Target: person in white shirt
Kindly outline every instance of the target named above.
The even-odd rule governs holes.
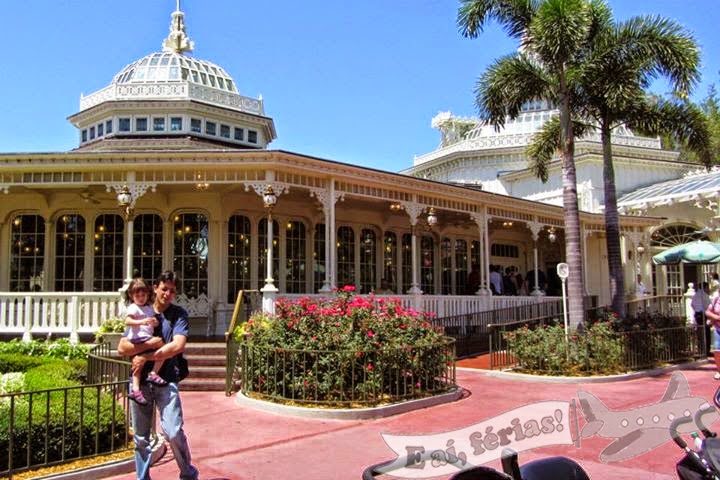
[[[490,282],[494,288],[494,293],[498,295],[503,295],[503,279],[501,274],[499,271],[499,266],[495,265],[491,265],[489,278]]]

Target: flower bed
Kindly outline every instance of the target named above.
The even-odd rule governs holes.
[[[454,387],[454,343],[431,325],[427,315],[402,307],[399,301],[353,296],[352,287],[345,287],[334,299],[316,300],[305,298],[295,301],[278,301],[274,317],[258,312],[234,332],[241,344],[242,392],[248,395],[271,400],[316,404],[321,403],[342,406],[363,406],[390,403],[412,398],[420,398],[449,391]]]

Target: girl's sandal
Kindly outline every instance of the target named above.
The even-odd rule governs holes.
[[[167,381],[166,381],[158,375],[153,372],[148,375],[147,380],[148,382],[153,384],[153,385],[162,387],[167,386]]]
[[[128,398],[143,406],[148,405],[148,401],[145,398],[141,390],[134,390],[128,394]]]

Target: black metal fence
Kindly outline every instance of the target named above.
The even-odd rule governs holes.
[[[131,367],[131,363],[120,356],[111,348],[109,343],[101,343],[88,353],[88,359],[87,382],[92,383],[117,382],[123,380],[127,381],[130,377]]]
[[[255,346],[244,343],[240,344],[241,392],[249,396],[279,402],[291,401],[308,404],[331,404],[341,406],[374,405],[395,402],[437,394],[456,388],[455,377],[455,343],[453,339],[446,338],[438,344],[430,346],[364,351],[291,350]]]
[[[457,356],[461,358],[490,352],[491,336],[498,325],[512,324],[522,318],[524,323],[531,322],[541,319],[547,319],[559,316],[562,317],[562,300],[554,300],[550,301],[541,300],[530,304],[489,311],[471,313],[455,316],[435,319],[433,323],[438,326],[443,328],[445,335],[455,339]]]
[[[82,458],[86,458],[128,449],[130,445],[128,426],[127,381],[121,381],[0,395],[0,466],[0,476],[12,478],[14,474],[33,468],[51,466]]]

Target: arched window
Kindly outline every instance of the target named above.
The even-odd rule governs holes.
[[[231,304],[235,302],[238,292],[242,290],[250,289],[251,283],[250,269],[251,255],[251,223],[249,218],[239,215],[234,215],[229,218],[228,227],[228,293],[227,302]]]
[[[651,246],[658,247],[667,248],[699,240],[709,240],[708,235],[694,227],[683,225],[667,225],[653,232],[651,236]]]
[[[385,232],[384,237],[384,242],[383,259],[384,263],[383,276],[392,291],[399,294],[397,280],[398,280],[397,273],[397,267],[396,263],[397,255],[397,235],[393,232]]]
[[[43,217],[38,215],[18,215],[12,220],[11,233],[10,278],[10,291],[41,291],[44,287],[44,281],[43,260],[45,256],[45,221]]]
[[[430,236],[423,236],[421,240],[421,267],[420,271],[421,277],[421,290],[426,294],[435,294],[434,279],[434,265],[435,261],[434,252],[434,239]]]
[[[369,293],[375,289],[377,284],[376,273],[377,260],[376,245],[376,235],[374,231],[370,229],[363,229],[361,232],[360,259],[360,293]]]
[[[324,284],[326,272],[325,245],[325,224],[316,224],[315,229],[313,259],[314,291],[316,292],[320,290]]]
[[[479,269],[481,262],[481,257],[480,242],[474,239],[471,243],[471,257],[472,265],[477,265]]]
[[[85,236],[85,218],[78,214],[67,214],[61,216],[56,223],[55,245],[56,249],[55,291],[83,291]]]
[[[267,241],[268,235],[267,222],[267,218],[262,218],[259,223],[258,228],[258,283],[261,289],[265,285],[265,281],[267,274]],[[278,245],[279,225],[277,221],[273,219],[273,237],[272,241],[273,249],[272,253],[273,255],[272,275],[274,280],[274,287],[279,288],[279,250]]]
[[[285,227],[286,229],[286,292],[291,293],[305,293],[306,289],[306,229],[304,223],[299,221],[288,221]]]
[[[174,271],[179,274],[178,291],[185,294],[190,298],[197,298],[200,294],[208,294],[208,264],[209,228],[207,215],[199,213],[187,213],[174,216]]]
[[[93,249],[94,265],[93,290],[101,292],[117,291],[123,285],[123,276],[124,254],[123,243],[124,222],[121,216],[117,214],[104,214],[96,217],[94,231],[94,245]]]
[[[355,286],[355,263],[354,248],[355,242],[353,228],[346,226],[341,226],[337,232],[337,286],[341,288],[348,285]]]
[[[462,295],[466,293],[468,273],[467,264],[468,266],[468,260],[467,243],[465,240],[457,239],[455,241],[455,261],[456,283],[456,289],[455,294]]]
[[[412,266],[413,262],[412,253],[412,234],[403,234],[402,237],[402,292],[398,293],[407,293],[412,286],[413,279],[412,276]]]
[[[163,222],[161,217],[156,214],[143,214],[136,216],[133,225],[133,275],[139,275],[147,281],[152,281],[161,273],[162,269],[163,241]]]
[[[442,283],[441,288],[442,295],[452,294],[452,257],[453,253],[452,244],[452,240],[448,238],[443,238],[440,245],[441,263],[441,279]]]

